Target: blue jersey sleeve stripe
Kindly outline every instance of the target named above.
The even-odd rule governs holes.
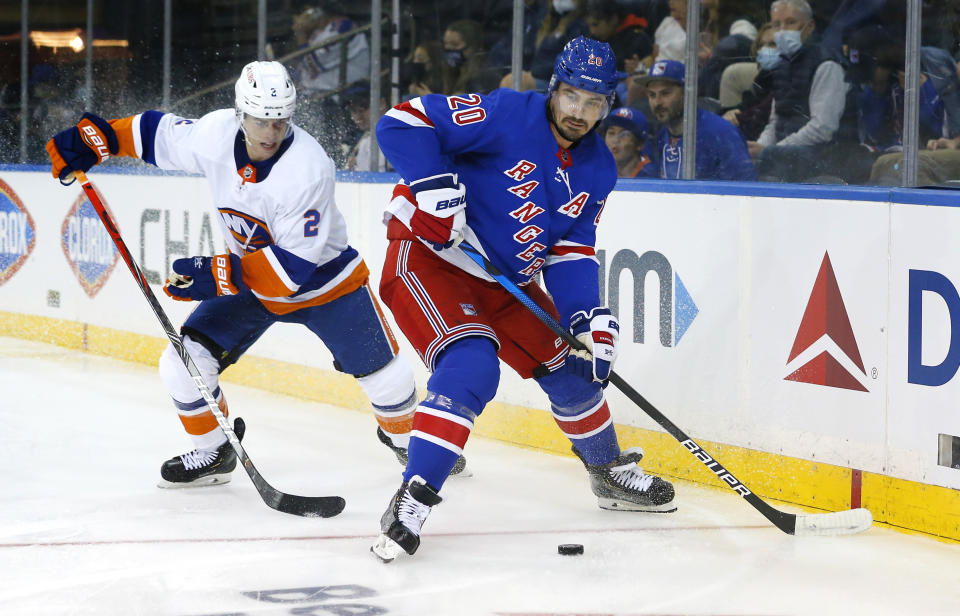
[[[293,297],[321,288],[342,272],[347,265],[360,255],[352,246],[347,246],[346,250],[335,258],[319,267],[315,268],[309,280],[302,285],[298,291]]]
[[[317,266],[313,263],[275,245],[268,247],[272,252],[283,269],[292,281],[298,285],[302,285],[309,280]]]
[[[158,126],[161,119],[165,114],[158,111],[150,110],[141,114],[140,121],[140,135],[142,151],[141,156],[142,160],[156,166],[157,164],[155,156],[155,138]]]

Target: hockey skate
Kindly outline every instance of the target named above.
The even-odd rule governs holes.
[[[157,486],[162,488],[175,488],[198,487],[224,484],[229,482],[237,460],[235,451],[228,441],[215,450],[195,450],[164,462],[161,468],[161,480]],[[234,420],[234,431],[238,439],[242,440],[245,430],[245,423],[239,417]]]
[[[390,562],[403,552],[413,555],[419,547],[421,528],[433,507],[443,500],[418,474],[408,482],[404,482],[393,497],[381,519],[381,532],[375,544],[371,548],[371,552],[384,562]]]
[[[394,445],[389,436],[378,425],[377,430],[378,440],[393,451],[401,465],[406,467],[408,460],[408,456],[407,449]],[[468,477],[472,476],[472,472],[466,467],[466,461],[465,457],[461,455],[456,462],[449,476]]]
[[[642,449],[635,447],[624,451],[619,457],[604,465],[589,465],[574,447],[573,452],[580,458],[588,471],[592,491],[598,498],[600,509],[647,512],[675,512],[677,508],[673,502],[674,489],[671,483],[654,476],[645,474],[637,464],[643,457]]]

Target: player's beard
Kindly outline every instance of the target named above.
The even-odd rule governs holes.
[[[599,125],[601,121],[596,122],[592,127],[588,127],[582,134],[573,135],[558,122],[551,104],[550,103],[551,98],[548,98],[546,105],[548,119],[550,123],[562,138],[574,144],[581,140],[592,130],[596,129]]]

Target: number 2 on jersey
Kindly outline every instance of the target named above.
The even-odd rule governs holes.
[[[461,96],[447,96],[448,107],[455,112],[451,116],[454,123],[461,126],[483,121],[486,117],[485,110],[476,106],[483,102],[479,94],[468,94]],[[459,109],[462,105],[466,109]]]
[[[320,218],[320,213],[316,210],[309,210],[303,215],[307,222],[304,225],[304,237],[316,237],[318,234],[318,229]]]

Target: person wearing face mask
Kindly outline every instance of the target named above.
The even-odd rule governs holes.
[[[758,139],[748,143],[751,153],[757,160],[757,169],[761,179],[794,182],[821,175],[843,176],[843,161],[859,146],[856,130],[856,99],[851,94],[840,59],[819,45],[811,8],[807,0],[777,0],[772,3],[770,11],[774,42],[779,53],[778,63],[768,51],[765,61],[771,64],[773,102],[769,119]]]
[[[770,7],[770,23],[773,28],[773,39],[781,58],[771,69],[773,100],[769,120],[757,140],[749,142],[750,154],[757,159],[757,171],[762,181],[799,182],[813,177],[828,176],[831,182],[862,181],[859,165],[848,168],[848,162],[856,157],[860,149],[856,117],[857,109],[856,96],[846,79],[840,58],[820,45],[810,6],[806,0],[776,0]]]
[[[427,41],[416,46],[405,68],[405,72],[408,77],[408,95],[406,99],[444,90],[445,58],[442,43],[438,41]]]
[[[768,23],[760,28],[751,50],[751,55],[755,58],[755,62],[744,62],[734,64],[726,68],[721,79],[720,102],[725,111],[722,117],[738,128],[747,140],[756,140],[768,122],[772,101],[772,70],[783,60],[774,42],[772,26]]]
[[[499,83],[499,76],[488,64],[487,55],[482,46],[482,31],[479,23],[471,20],[457,20],[447,26],[442,37],[444,64],[444,93],[452,94],[475,91],[480,92],[487,92],[497,87]]]

